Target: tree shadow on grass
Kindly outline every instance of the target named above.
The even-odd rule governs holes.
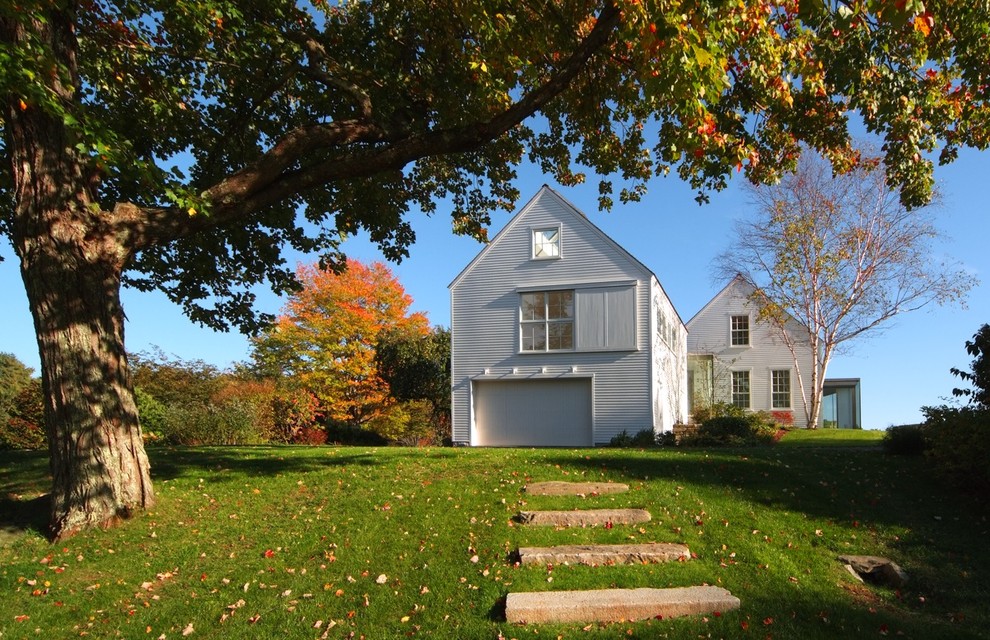
[[[306,455],[293,455],[283,447],[260,446],[256,447],[219,447],[173,447],[149,449],[153,481],[170,480],[185,476],[191,477],[208,472],[213,474],[211,481],[229,481],[245,476],[270,476],[313,472],[330,467],[353,466],[372,467],[384,464],[372,454],[360,449],[352,450],[315,448],[296,452]]]
[[[51,505],[50,495],[46,494],[32,499],[22,499],[15,497],[0,497],[0,546],[3,546],[28,533],[34,533],[42,537],[47,537]]]

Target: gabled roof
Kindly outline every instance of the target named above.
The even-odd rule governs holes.
[[[760,289],[749,282],[740,274],[736,274],[725,286],[688,321],[687,325],[690,332],[690,324],[704,313],[707,309],[715,304],[719,299],[728,294],[728,292],[736,287],[745,287],[750,291],[745,294],[748,302],[749,296],[754,292]],[[803,325],[790,314],[785,311],[788,322],[792,322],[803,327]]]
[[[594,231],[614,249],[647,274],[655,276],[652,271],[590,221],[584,213],[553,189],[544,184],[539,190],[494,237],[454,279],[447,287],[452,288],[467,274],[471,271],[480,260],[497,246],[505,235],[522,220],[533,207],[545,198],[551,198],[555,200],[578,221]]]
[[[745,285],[749,285],[745,281],[741,274],[737,274],[710,300],[686,323],[689,328],[692,322],[706,312],[708,308],[714,305],[718,300],[724,296],[738,284]]]

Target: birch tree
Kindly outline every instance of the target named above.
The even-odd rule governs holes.
[[[718,257],[715,266],[722,277],[740,277],[754,289],[750,299],[759,321],[766,322],[791,352],[809,426],[815,429],[820,417],[825,376],[834,355],[867,332],[877,331],[898,315],[930,305],[964,304],[965,296],[976,283],[975,277],[939,251],[941,236],[935,224],[935,206],[906,208],[895,189],[890,187],[877,159],[864,159],[854,168],[837,176],[827,161],[805,154],[794,172],[784,176],[778,184],[750,187],[755,213],[737,221],[731,248]],[[811,369],[802,368],[798,350],[810,348],[813,354]]]

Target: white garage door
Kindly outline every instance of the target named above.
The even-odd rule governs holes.
[[[478,381],[474,382],[475,422],[475,444],[482,446],[533,446],[580,447],[593,445],[592,424],[592,403],[591,378],[555,380]]]

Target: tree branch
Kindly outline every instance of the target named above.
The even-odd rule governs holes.
[[[213,205],[208,216],[189,216],[175,209],[140,208],[129,204],[118,205],[114,212],[136,250],[187,235],[200,229],[221,224],[251,214],[300,192],[339,180],[365,177],[391,170],[400,170],[409,163],[424,157],[474,151],[505,133],[539,111],[567,89],[595,54],[606,47],[620,20],[620,11],[609,1],[601,12],[592,30],[550,78],[507,108],[487,120],[449,129],[439,129],[400,137],[363,118],[326,124],[311,124],[291,130],[257,161],[207,189],[202,196]],[[302,168],[290,169],[315,151],[338,150],[336,157]],[[354,150],[340,150],[351,144]]]

